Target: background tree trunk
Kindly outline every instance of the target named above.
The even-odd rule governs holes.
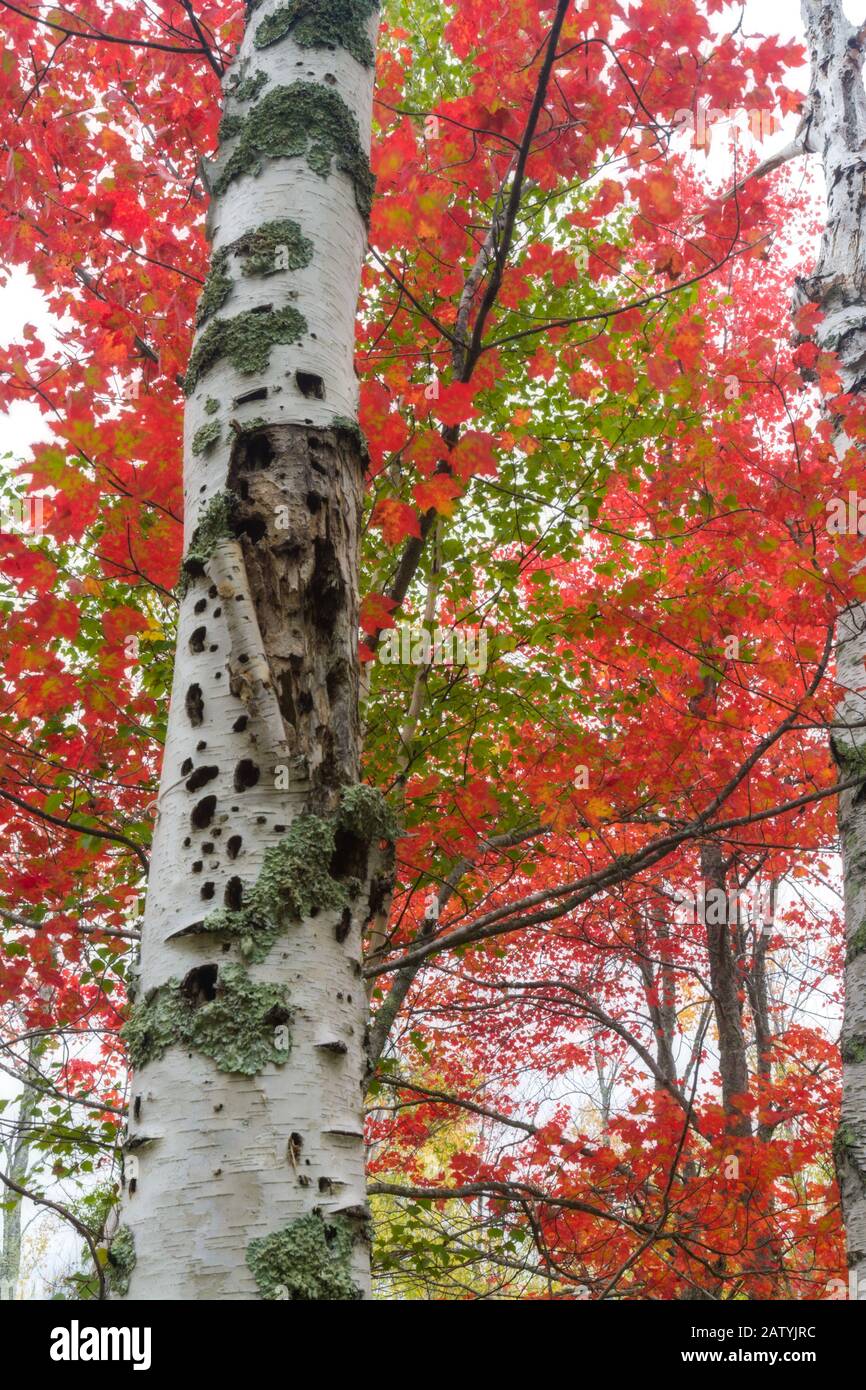
[[[816,333],[818,345],[839,355],[844,392],[858,394],[866,387],[866,201],[863,182],[866,171],[866,94],[863,83],[863,30],[847,21],[840,0],[802,0],[812,66],[812,78],[803,144],[822,155],[827,193],[827,219],[818,262],[812,277],[800,281],[798,301],[818,304],[825,316]],[[842,1118],[836,1141],[836,1163],[848,1240],[849,1262],[861,1289],[866,1287],[866,801],[862,788],[842,793],[839,813],[843,858],[845,913],[848,946],[842,1052],[844,1068]],[[848,776],[866,771],[866,608],[860,603],[849,606],[839,617],[837,628],[837,674],[844,692],[832,749],[842,772]],[[841,434],[836,441],[841,456],[850,445]]]
[[[28,1173],[34,1117],[36,1113],[38,1096],[35,1088],[25,1083],[18,1098],[16,1119],[10,1124],[8,1137],[0,1146],[3,1168],[10,1179],[19,1186],[24,1186]],[[13,1192],[5,1189],[3,1199],[8,1205],[0,1215],[2,1226],[2,1244],[0,1248],[0,1299],[13,1299],[20,1276],[22,1231],[22,1199]],[[31,1064],[36,1050],[35,1042],[31,1041],[28,1051]]]
[[[341,0],[309,7],[253,0],[241,49],[227,77],[219,156],[202,170],[211,193],[212,270],[202,295],[186,386],[185,457],[186,542],[173,690],[142,942],[140,982],[126,1035],[134,1068],[121,1227],[112,1244],[108,1267],[115,1294],[140,1299],[360,1298],[369,1290],[362,1111],[367,1003],[361,975],[361,933],[392,856],[393,833],[383,801],[359,783],[358,550],[364,450],[356,422],[354,324],[372,185],[368,162],[377,10],[375,0]]]

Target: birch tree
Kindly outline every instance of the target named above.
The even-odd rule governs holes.
[[[798,302],[818,305],[824,316],[815,333],[819,347],[839,355],[843,391],[857,395],[863,390],[866,353],[866,294],[864,290],[864,248],[866,244],[866,210],[863,199],[863,152],[866,147],[866,94],[863,83],[863,44],[866,28],[847,21],[840,0],[802,0],[811,61],[811,88],[800,137],[804,149],[818,152],[822,157],[827,199],[826,225],[815,270],[798,284]],[[866,1283],[866,881],[865,877],[866,811],[862,789],[852,788],[840,794],[839,820],[842,846],[847,947],[843,1035],[843,1104],[835,1151],[851,1271],[857,1286]],[[862,772],[866,755],[866,735],[863,675],[866,652],[866,607],[859,603],[841,612],[837,628],[837,677],[844,693],[831,746],[843,777]],[[843,455],[851,443],[840,432],[836,448]]]
[[[175,673],[142,940],[140,979],[127,1037],[134,1070],[122,1219],[108,1259],[115,1292],[134,1299],[363,1298],[369,1286],[362,1105],[367,1005],[360,964],[362,926],[387,877],[392,833],[385,801],[359,783],[357,552],[363,468],[353,363],[354,323],[372,192],[369,152],[377,7],[375,0],[334,0],[314,6],[252,0],[241,46],[225,80],[219,154],[202,171],[211,195],[212,268],[198,308],[197,331],[185,383],[185,540]]]
[[[30,1161],[30,1154],[37,1097],[36,1090],[25,1082],[18,1097],[15,1117],[5,1127],[5,1133],[0,1140],[0,1157],[5,1173],[19,1189],[26,1182]],[[22,1243],[22,1199],[18,1192],[11,1190],[4,1191],[4,1209],[0,1215],[2,1230],[2,1243],[0,1247],[0,1299],[13,1299],[20,1275]],[[31,1046],[30,1054],[31,1062],[34,1050]]]
[[[814,306],[820,313],[814,330],[818,349],[837,356],[842,392],[856,398],[866,387],[866,282],[864,276],[866,237],[866,207],[863,197],[864,150],[866,146],[866,92],[863,71],[866,22],[855,23],[846,18],[841,0],[801,0],[811,66],[810,89],[797,135],[788,146],[756,168],[752,177],[770,172],[787,160],[810,152],[821,156],[826,192],[826,219],[817,262],[812,273],[798,279],[795,311]],[[839,823],[842,852],[846,933],[845,1008],[841,1045],[843,1064],[843,1104],[834,1153],[845,1222],[849,1262],[854,1289],[866,1287],[866,877],[866,799],[856,783],[866,764],[866,706],[863,674],[866,657],[866,605],[856,601],[844,607],[838,618],[836,637],[837,678],[843,694],[830,744],[843,782],[855,783],[839,794]],[[834,438],[840,462],[853,446],[840,424]]]

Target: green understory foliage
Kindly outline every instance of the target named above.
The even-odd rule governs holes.
[[[111,1241],[106,1266],[106,1281],[112,1292],[123,1297],[128,1293],[130,1280],[136,1261],[133,1234],[127,1227],[120,1227]]]

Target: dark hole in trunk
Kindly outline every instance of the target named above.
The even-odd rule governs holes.
[[[335,833],[335,849],[330,866],[330,874],[334,879],[343,880],[353,877],[363,880],[366,876],[369,848],[368,841],[344,829],[338,828]]]
[[[198,802],[191,812],[191,821],[194,828],[199,829],[204,829],[210,824],[217,806],[217,796],[209,795]]]
[[[234,861],[239,855],[243,842],[241,835],[233,835],[228,840],[226,846],[228,858]]]
[[[237,765],[234,776],[234,790],[242,792],[256,785],[260,778],[260,768],[250,759],[243,759]]]
[[[344,583],[333,545],[327,539],[317,538],[315,542],[315,563],[309,589],[309,599],[313,620],[319,629],[329,631],[334,627],[344,605]]]
[[[199,653],[204,650],[207,628],[202,626],[193,631],[189,641],[190,650],[195,653]]]
[[[255,545],[265,536],[267,529],[266,521],[256,513],[251,514],[238,519],[234,529],[237,536],[247,536]]]
[[[268,387],[261,387],[242,394],[235,398],[234,403],[234,407],[254,402],[266,400],[268,396]]]
[[[219,775],[219,768],[215,766],[204,766],[195,770],[188,778],[186,784],[187,789],[191,792],[195,792]]]
[[[288,1009],[280,1005],[276,1005],[270,1010],[263,1020],[266,1025],[276,1027],[287,1023],[291,1020],[291,1015]]]
[[[201,688],[198,684],[194,684],[189,687],[185,699],[185,707],[189,720],[194,727],[200,726],[203,722],[204,712],[204,703]]]
[[[243,884],[241,878],[234,876],[227,881],[224,896],[224,900],[226,907],[233,911],[238,911],[242,908],[243,900]]]
[[[246,437],[238,472],[249,471],[259,471],[270,467],[274,460],[275,455],[269,436],[266,431],[258,431]]]
[[[298,370],[296,374],[296,381],[301,394],[307,399],[325,400],[325,388],[323,378],[316,374]]]
[[[181,986],[181,991],[183,995],[194,1007],[198,1007],[215,999],[217,990],[218,973],[219,969],[216,964],[208,964],[191,969],[183,980]]]

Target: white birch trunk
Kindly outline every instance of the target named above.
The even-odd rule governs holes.
[[[261,0],[249,5],[245,39],[224,84],[226,101],[220,155],[204,172],[212,192],[213,269],[203,299],[187,385],[185,448],[186,546],[175,673],[143,932],[140,977],[128,1036],[134,1069],[120,1229],[108,1267],[115,1294],[136,1299],[354,1298],[369,1292],[362,1096],[366,1073],[366,997],[360,970],[361,931],[388,867],[390,830],[381,800],[358,791],[358,539],[363,466],[353,362],[354,328],[370,191],[368,160],[377,15],[374,0]]]
[[[844,17],[841,0],[801,0],[812,65],[812,82],[804,132],[806,148],[821,153],[826,181],[827,219],[818,262],[813,275],[799,284],[800,301],[817,303],[826,315],[816,334],[819,346],[839,354],[844,390],[855,394],[866,389],[866,114],[863,78],[863,34]],[[866,801],[860,789],[841,794],[839,816],[843,856],[845,914],[848,952],[842,1049],[844,1065],[842,1119],[834,1149],[847,1235],[849,1263],[861,1290],[866,1290]],[[837,677],[845,692],[837,717],[840,725],[831,744],[843,778],[866,771],[866,607],[856,603],[841,614],[837,626]],[[836,448],[846,452],[849,442],[840,434]]]

